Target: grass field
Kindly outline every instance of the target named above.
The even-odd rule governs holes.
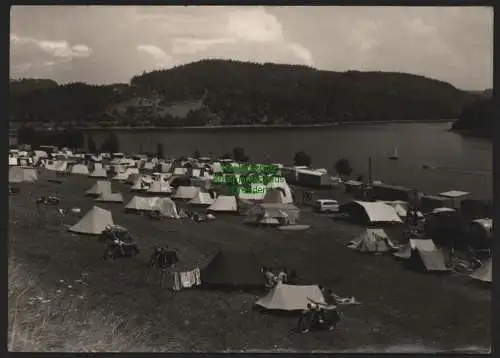
[[[490,291],[473,284],[467,277],[456,275],[424,275],[404,269],[401,263],[389,257],[359,254],[343,246],[363,229],[303,209],[300,223],[312,225],[310,231],[286,232],[242,225],[243,216],[217,215],[216,221],[197,224],[188,220],[153,221],[141,216],[123,213],[124,204],[101,204],[97,206],[113,211],[114,222],[129,229],[142,250],[138,258],[105,262],[99,259],[104,248],[95,238],[75,235],[67,232],[67,226],[75,223],[95,203],[83,193],[96,181],[86,177],[72,176],[64,179],[62,184],[48,183],[49,172],[40,171],[39,181],[34,184],[22,183],[20,194],[10,197],[9,230],[9,349],[14,350],[48,351],[230,351],[253,350],[335,351],[386,350],[395,346],[417,349],[448,350],[472,347],[487,349],[490,345]],[[177,248],[182,267],[190,268],[196,265],[202,267],[222,248],[236,248],[253,250],[263,265],[282,265],[296,270],[302,283],[321,284],[341,296],[354,296],[362,305],[341,307],[342,319],[337,330],[303,335],[296,333],[297,318],[263,314],[251,309],[257,295],[190,289],[175,293],[158,285],[158,272],[146,266],[153,246],[164,244]],[[37,214],[35,198],[50,193],[62,197],[61,208],[81,207],[82,213],[59,216],[55,207],[49,207],[40,218]],[[122,191],[126,202],[132,197],[127,185],[113,183],[114,191]],[[37,296],[43,297],[51,302],[30,299]]]

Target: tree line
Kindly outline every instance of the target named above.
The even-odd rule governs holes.
[[[128,84],[97,86],[80,83],[60,85],[39,80],[24,80],[10,83],[10,109],[12,121],[31,122],[55,122],[70,126],[76,123],[95,123],[111,117],[129,125],[141,118],[130,114],[118,115],[109,110],[115,105],[136,97],[159,98],[166,103],[203,99],[204,107],[191,111],[184,119],[176,119],[169,115],[162,118],[151,115],[145,117],[151,124],[169,126],[205,125],[214,121],[222,125],[263,124],[289,124],[300,125],[352,121],[371,121],[456,119],[464,107],[478,99],[479,95],[460,90],[445,82],[411,74],[383,72],[360,72],[356,71],[338,72],[317,70],[305,66],[251,63],[228,60],[204,60],[168,69],[156,71],[134,76]]]

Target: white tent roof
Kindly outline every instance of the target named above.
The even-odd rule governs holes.
[[[72,167],[71,172],[73,174],[78,174],[89,175],[89,171],[87,166],[83,164],[76,164]]]
[[[9,155],[9,166],[17,166],[18,164],[18,159],[15,157],[10,157]]]
[[[274,189],[281,188],[284,192],[284,203],[293,203],[293,199],[292,192],[290,188],[285,179],[286,178],[280,177],[276,177],[267,184],[267,189]]]
[[[179,217],[179,216],[175,202],[169,198],[157,198],[157,199],[154,203],[153,209],[158,211],[165,217],[176,219],[180,218]]]
[[[364,209],[368,217],[370,222],[374,223],[375,222],[393,222],[402,223],[401,219],[394,208],[386,204],[379,202],[372,202],[354,201],[354,203],[358,204]]]
[[[191,199],[195,197],[200,190],[200,188],[199,187],[189,186],[179,186],[173,196],[173,198],[182,199]]]
[[[367,228],[363,233],[350,242],[347,246],[348,247],[353,249],[357,249],[362,252],[384,252],[398,248],[391,241],[386,233],[383,229],[375,228]]]
[[[236,211],[238,210],[237,201],[235,196],[226,196],[222,195],[218,197],[217,197],[215,201],[208,207],[208,210],[215,211]]]
[[[127,180],[130,175],[130,173],[126,172],[120,172],[116,174],[112,179],[113,180],[119,181],[123,181]]]
[[[242,188],[237,194],[237,195],[239,199],[248,200],[261,200],[265,197],[267,189],[266,188],[263,184],[257,183],[251,183],[250,186],[251,190],[246,191]]]
[[[32,168],[11,167],[10,169],[9,167],[9,183],[32,182],[36,182],[34,181],[38,180],[38,175],[36,169]]]
[[[106,170],[102,168],[102,166],[100,167],[96,167],[93,172],[89,174],[89,177],[100,178],[107,178],[107,174]]]
[[[284,204],[291,203],[294,201],[290,197],[286,198],[286,193],[284,196],[284,189],[280,188],[275,188],[273,189],[269,189],[266,193],[262,201],[265,203],[280,203]]]
[[[455,209],[446,207],[440,207],[432,210],[433,215],[434,214],[437,214],[447,212],[452,212],[456,211]]]
[[[111,212],[107,210],[94,206],[91,210],[86,213],[79,222],[70,228],[68,230],[75,233],[86,234],[100,235],[107,225],[113,225],[113,220]]]
[[[210,205],[214,203],[215,199],[212,198],[209,193],[205,192],[199,191],[194,198],[192,198],[189,202],[189,204],[196,205]]]
[[[467,192],[461,191],[456,190],[453,190],[445,192],[439,194],[439,196],[441,196],[449,198],[456,198],[468,195],[471,193]]]
[[[158,197],[144,197],[134,196],[131,200],[126,206],[126,209],[133,210],[149,211],[153,211],[157,205]]]
[[[111,182],[107,181],[103,181],[99,180],[88,190],[86,192],[87,195],[97,195],[105,193],[111,193]]]
[[[122,203],[123,201],[123,195],[120,193],[102,193],[102,194],[94,200],[97,202],[109,202]]]
[[[477,270],[470,275],[474,279],[486,282],[492,282],[492,271],[493,267],[492,260],[491,258]]]
[[[146,191],[149,193],[156,193],[161,194],[159,193],[166,194],[170,193],[173,191],[170,185],[169,184],[162,181],[154,181],[150,186],[148,190]]]
[[[307,309],[307,304],[320,303],[326,304],[325,300],[321,291],[317,285],[297,285],[277,284],[268,294],[257,301],[256,304],[266,309],[273,310],[294,311]]]

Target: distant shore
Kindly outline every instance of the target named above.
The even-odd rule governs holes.
[[[348,121],[340,123],[315,124],[299,125],[262,125],[258,124],[244,125],[219,125],[197,126],[181,126],[173,127],[151,126],[131,127],[133,126],[116,126],[104,127],[100,126],[80,127],[73,127],[76,129],[84,131],[139,131],[158,130],[162,131],[179,130],[214,130],[237,129],[296,129],[303,128],[307,129],[322,128],[332,128],[350,125],[379,125],[399,123],[446,123],[453,122],[456,120],[450,119],[444,119],[440,120],[410,120],[388,121]]]

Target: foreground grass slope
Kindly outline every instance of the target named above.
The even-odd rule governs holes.
[[[13,121],[57,122],[66,123],[70,117],[72,121],[96,122],[109,117],[104,113],[113,113],[113,108],[124,102],[139,103],[141,98],[152,103],[163,103],[167,110],[144,112],[142,108],[131,107],[131,112],[121,116],[117,121],[129,123],[132,117],[137,123],[146,120],[153,124],[171,126],[202,125],[217,119],[222,125],[255,124],[312,124],[351,121],[456,119],[464,106],[480,98],[479,95],[460,90],[447,83],[417,75],[402,73],[349,71],[345,72],[322,71],[303,66],[289,65],[248,63],[228,60],[203,60],[170,69],[150,72],[132,78],[130,85],[91,86],[81,83],[68,84],[60,86],[40,85],[39,81],[27,80],[23,83],[10,84],[10,111]],[[172,110],[180,102],[201,100],[205,104],[180,120],[172,119]],[[132,113],[134,109],[141,109],[140,114]]]
[[[464,346],[490,347],[490,292],[474,285],[466,277],[457,276],[421,275],[404,269],[401,264],[389,257],[364,255],[345,248],[344,244],[362,231],[361,228],[334,221],[303,209],[301,222],[313,226],[306,232],[281,232],[244,226],[241,216],[217,215],[217,221],[198,224],[189,221],[152,221],[144,217],[123,213],[124,205],[104,204],[100,206],[113,212],[115,223],[127,226],[143,250],[136,260],[118,260],[110,263],[99,259],[104,247],[93,237],[76,236],[67,231],[66,226],[75,223],[94,203],[82,195],[95,181],[87,177],[72,176],[64,180],[64,184],[49,183],[47,171],[36,184],[22,184],[19,196],[10,197],[9,227],[10,257],[14,257],[25,265],[24,272],[29,272],[37,290],[43,288],[44,293],[33,292],[24,298],[34,295],[52,299],[51,311],[63,310],[56,320],[58,330],[48,328],[50,335],[39,320],[37,331],[45,332],[37,337],[59,337],[58,343],[53,343],[53,350],[79,350],[62,344],[62,337],[69,342],[78,342],[85,329],[95,329],[85,344],[87,350],[141,350],[144,347],[152,351],[239,351],[240,350],[359,350],[362,347],[381,349],[394,345],[420,345],[430,349],[456,349]],[[251,306],[258,299],[258,294],[232,293],[231,294],[197,289],[185,290],[174,294],[158,285],[158,272],[147,267],[147,261],[154,245],[168,245],[178,250],[182,268],[203,267],[221,248],[239,248],[253,251],[263,265],[284,265],[297,270],[302,283],[323,285],[332,288],[339,296],[355,296],[361,306],[343,306],[339,330],[304,335],[295,332],[297,317],[279,317],[254,311]],[[49,193],[59,195],[63,200],[60,207],[67,209],[81,207],[82,213],[59,216],[55,207],[48,208],[40,219],[41,227],[38,227],[35,198]],[[127,186],[113,183],[113,191],[122,191],[126,203],[132,196]],[[93,312],[96,316],[90,327],[81,320]],[[17,347],[38,340],[16,338]],[[33,328],[14,329],[26,336]],[[43,317],[48,315],[39,309],[31,311]],[[11,323],[11,333],[14,327],[26,327],[19,323]],[[43,342],[37,349],[51,349]],[[28,321],[33,318],[17,318],[16,322]],[[9,310],[16,306],[13,295]],[[73,317],[69,309],[78,309]],[[124,336],[127,344],[120,346]],[[66,299],[57,301],[58,294]]]

